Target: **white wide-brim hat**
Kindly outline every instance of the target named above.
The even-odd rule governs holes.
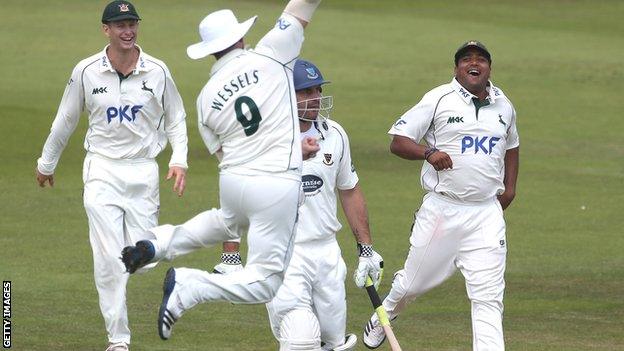
[[[228,9],[212,12],[204,18],[199,25],[199,31],[202,41],[198,43],[191,45],[187,48],[187,55],[192,59],[199,59],[228,48],[234,44],[244,36],[255,22],[258,16],[254,16],[240,24],[232,11]]]

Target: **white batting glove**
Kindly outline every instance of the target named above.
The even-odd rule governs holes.
[[[358,243],[358,247],[359,261],[358,266],[354,273],[355,284],[360,288],[365,287],[367,275],[368,277],[369,275],[376,289],[379,285],[382,277],[383,269],[383,257],[373,250],[372,245],[362,244]]]

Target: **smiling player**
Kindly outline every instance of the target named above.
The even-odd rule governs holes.
[[[473,350],[504,350],[502,322],[505,265],[507,252],[503,211],[514,199],[519,160],[519,139],[516,127],[516,113],[508,98],[490,82],[491,54],[481,42],[470,41],[460,46],[455,55],[455,77],[451,83],[440,86],[427,93],[417,105],[403,115],[388,132],[393,136],[391,151],[398,156],[410,160],[425,160],[421,173],[421,182],[426,194],[415,218],[410,239],[410,250],[403,269],[396,272],[391,291],[382,303],[390,318],[396,318],[409,302],[443,282],[459,268],[465,278],[468,296],[472,303]],[[368,348],[378,348],[384,340],[385,334],[375,314],[365,326],[363,340]],[[427,145],[420,144],[422,138]]]
[[[126,351],[130,342],[125,293],[128,276],[119,257],[120,250],[125,246],[142,239],[152,238],[147,229],[158,225],[159,198],[158,165],[154,159],[165,147],[168,139],[173,148],[167,179],[175,178],[174,189],[180,197],[184,191],[187,162],[187,139],[184,107],[168,68],[163,62],[147,54],[136,44],[140,17],[132,4],[126,1],[113,1],[105,7],[102,17],[102,30],[110,41],[104,50],[80,62],[74,69],[67,85],[55,119],[37,164],[36,177],[40,186],[54,185],[54,172],[63,150],[76,127],[82,111],[86,109],[88,113],[88,130],[83,144],[87,152],[83,166],[84,204],[89,222],[89,235],[93,253],[95,282],[99,296],[100,308],[105,321],[109,342],[107,351]]]

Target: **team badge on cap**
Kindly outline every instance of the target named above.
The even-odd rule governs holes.
[[[102,23],[106,24],[112,22],[127,20],[139,20],[141,19],[138,14],[135,7],[128,1],[118,0],[114,0],[107,5],[104,10],[102,16]]]
[[[317,72],[316,71],[313,67],[307,67],[306,70],[308,74],[307,73],[307,78],[308,78],[313,80],[318,78],[319,77]]]

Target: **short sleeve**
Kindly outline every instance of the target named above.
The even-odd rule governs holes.
[[[357,184],[359,180],[358,176],[354,167],[350,152],[350,145],[348,137],[345,131],[339,127],[335,127],[335,129],[340,135],[342,150],[339,161],[339,167],[336,182],[336,187],[341,190],[353,189]]]
[[[516,112],[512,105],[511,107],[512,111],[512,117],[511,121],[510,126],[507,131],[507,137],[506,150],[510,149],[515,148],[519,146],[519,137],[516,124]]]
[[[423,137],[429,128],[433,119],[434,107],[431,98],[426,94],[419,103],[403,114],[392,126],[388,132],[388,134],[407,137],[418,143]]]

